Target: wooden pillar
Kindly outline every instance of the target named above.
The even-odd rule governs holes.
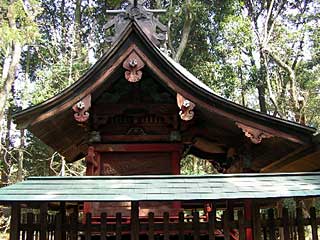
[[[171,157],[171,162],[172,174],[175,175],[180,175],[180,160],[181,156],[180,152],[177,151],[173,151]],[[179,201],[175,201],[172,203],[172,207],[175,209],[179,209],[180,211],[181,206],[181,202]]]
[[[56,217],[55,232],[55,240],[66,240],[66,230],[65,226],[66,220],[66,213],[65,202],[60,202],[60,208],[59,212]]]
[[[250,222],[251,226],[246,228],[245,234],[246,236],[246,240],[253,240],[252,222],[252,201],[251,199],[248,199],[244,200],[244,206],[245,220]]]
[[[10,230],[10,240],[16,240],[20,239],[20,223],[21,213],[20,204],[16,202],[11,205],[11,213]]]
[[[48,221],[47,217],[48,207],[48,203],[44,202],[46,203],[41,203],[40,208],[40,240],[47,240]]]
[[[132,201],[131,204],[131,240],[139,240],[139,231],[140,233],[139,224],[139,202],[137,201]]]
[[[255,201],[253,202],[252,217],[253,235],[254,240],[261,240],[262,232],[261,221],[260,210],[260,206],[257,201]]]
[[[175,175],[180,175],[180,152],[176,151],[175,151],[173,152],[172,153],[171,158],[171,162],[172,174]]]

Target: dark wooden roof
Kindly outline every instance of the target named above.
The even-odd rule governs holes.
[[[86,148],[85,144],[87,135],[86,129],[77,125],[73,118],[72,106],[88,94],[93,94],[93,100],[106,88],[116,81],[119,74],[123,74],[122,63],[131,51],[135,50],[145,62],[149,73],[157,78],[173,92],[180,93],[196,104],[196,108],[202,118],[207,120],[207,128],[221,128],[227,126],[231,132],[241,133],[241,129],[237,127],[235,123],[241,123],[265,131],[281,141],[286,141],[290,142],[287,152],[289,152],[298,145],[310,144],[315,129],[249,109],[220,97],[188,71],[165,54],[146,36],[134,19],[126,28],[118,39],[112,46],[79,80],[56,96],[42,103],[19,112],[15,113],[14,118],[19,128],[27,128],[36,136],[71,161],[78,159],[83,156]],[[277,139],[274,144],[278,144]]]
[[[194,200],[260,199],[271,198],[298,197],[313,197],[320,196],[320,173],[295,173],[293,174],[229,174],[198,176],[145,176],[99,177],[33,177],[23,182],[0,189],[0,202],[29,201],[135,201],[149,201]]]

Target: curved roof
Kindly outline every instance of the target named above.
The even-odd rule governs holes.
[[[297,123],[274,117],[242,106],[227,100],[215,94],[211,89],[178,63],[164,53],[150,40],[137,23],[133,20],[125,29],[119,38],[105,54],[77,81],[69,87],[54,97],[44,102],[13,114],[18,127],[27,128],[39,138],[58,151],[63,154],[69,151],[74,151],[73,158],[80,153],[77,153],[85,132],[74,121],[70,115],[72,112],[72,106],[88,94],[96,91],[112,77],[121,67],[124,60],[133,50],[143,59],[150,70],[173,91],[182,94],[187,98],[196,103],[197,106],[202,109],[208,114],[216,114],[228,119],[233,122],[238,122],[267,132],[275,136],[289,140],[296,143],[310,143],[315,129],[313,128],[301,125]],[[55,130],[63,134],[72,133],[69,140],[63,141],[56,146],[48,140],[53,136],[45,130],[52,128],[52,123],[55,127]],[[74,145],[74,139],[77,140],[77,146]],[[66,120],[68,115],[71,120]],[[65,150],[72,147],[72,150]],[[67,133],[64,129],[68,128]]]

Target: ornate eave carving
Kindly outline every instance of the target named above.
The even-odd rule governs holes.
[[[74,105],[72,108],[75,113],[74,112],[74,117],[76,121],[80,123],[84,123],[89,119],[89,115],[90,115],[88,111],[91,106],[91,96],[90,94],[88,95]]]
[[[267,132],[260,129],[255,128],[244,124],[242,123],[236,122],[235,124],[240,128],[241,128],[244,133],[246,137],[251,138],[249,139],[253,142],[251,143],[257,144],[261,143],[262,139],[266,138],[270,138],[275,136]]]
[[[181,119],[185,121],[189,121],[193,119],[194,115],[194,113],[193,109],[194,109],[196,105],[194,103],[187,99],[182,96],[181,94],[177,93],[177,104],[180,110],[179,114]]]
[[[137,55],[137,53],[133,51],[127,58],[123,63],[123,67],[128,71],[125,71],[125,78],[130,82],[134,83],[140,81],[142,77],[142,72],[141,70],[145,65],[141,58]]]

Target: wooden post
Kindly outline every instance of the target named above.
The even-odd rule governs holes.
[[[180,165],[181,153],[178,151],[173,151],[171,155],[171,170],[173,175],[180,175]],[[181,202],[179,201],[173,201],[172,206],[175,210],[176,208],[178,213],[179,210],[177,209],[181,209]]]
[[[169,240],[169,235],[170,237],[169,232],[169,214],[168,212],[164,212],[164,213],[163,219],[164,218],[163,222],[164,220],[163,225],[164,223],[163,227],[164,225],[164,240]]]
[[[34,234],[34,230],[33,226],[34,222],[34,214],[30,212],[28,212],[27,215],[27,240],[33,240]]]
[[[16,202],[14,202],[11,206],[11,213],[10,230],[10,240],[16,240],[20,239],[20,223],[21,213],[20,204]]]
[[[216,210],[214,209],[213,208],[211,212],[209,212],[208,226],[208,230],[209,240],[215,240],[215,233],[216,217]]]
[[[107,213],[103,212],[102,214],[101,212],[101,219],[100,234],[101,232],[100,240],[106,240],[107,238],[106,239],[107,233]]]
[[[154,213],[152,212],[151,211],[148,215],[148,239],[150,240],[154,240]]]
[[[121,230],[122,232],[121,228],[122,218],[121,212],[117,212],[119,213],[116,213],[116,240],[121,240],[121,233],[122,235]]]
[[[184,240],[184,214],[183,212],[179,212],[179,221],[178,226],[179,236],[179,240]]]
[[[301,240],[305,240],[304,225],[304,220],[303,215],[302,208],[298,207],[296,211],[297,211],[297,223],[298,235],[298,239]]]
[[[231,200],[227,200],[226,203],[227,207],[227,211],[226,212],[228,216],[229,220],[229,221],[233,221],[234,219],[234,202]]]
[[[61,227],[61,240],[66,240],[66,226],[65,228],[66,220],[66,203],[64,202],[60,202],[60,208],[61,220],[62,224]]]
[[[262,231],[261,224],[260,207],[257,202],[254,202],[253,205],[253,216],[252,214],[253,222],[252,220],[253,228],[253,239],[256,240],[261,240]]]
[[[85,235],[85,239],[87,240],[91,240],[91,226],[92,218],[91,213],[86,213],[86,220]]]
[[[312,231],[312,240],[318,240],[317,224],[316,214],[316,210],[313,206],[310,210],[310,216]]]
[[[48,203],[41,203],[40,208],[40,240],[47,240],[48,220],[47,217],[48,207]]]
[[[200,240],[200,229],[199,216],[199,212],[195,211],[194,213],[193,211],[193,228],[194,234],[193,232],[194,240]]]
[[[265,224],[262,229],[263,233],[263,239],[266,240],[267,238],[267,227]],[[263,222],[266,222],[266,215],[264,214],[262,214],[262,218]]]
[[[229,217],[227,212],[226,210],[223,214],[223,229],[224,239],[226,240],[230,240],[230,230]]]
[[[55,233],[54,238],[56,240],[62,240],[62,216],[61,212],[56,215],[55,228],[54,235]]]
[[[269,231],[269,239],[272,240],[276,240],[275,222],[274,217],[274,211],[273,209],[269,209],[268,212],[268,219],[267,223]]]
[[[244,211],[245,216],[245,220],[250,222],[250,224],[251,226],[246,228],[246,240],[253,240],[252,222],[252,200],[248,199],[244,200],[244,207],[245,213]]]
[[[289,228],[289,216],[288,209],[286,208],[282,208],[282,218],[283,232],[283,236],[285,240],[290,239]]]
[[[139,202],[137,201],[132,201],[131,204],[131,240],[139,240],[139,206]]]
[[[78,214],[75,212],[73,212],[70,217],[71,219],[71,225],[70,223],[71,229],[70,228],[71,235],[70,233],[71,240],[77,240],[78,238]]]
[[[239,240],[245,240],[245,231],[244,224],[245,224],[243,211],[239,210],[238,213],[238,224],[239,236]]]

